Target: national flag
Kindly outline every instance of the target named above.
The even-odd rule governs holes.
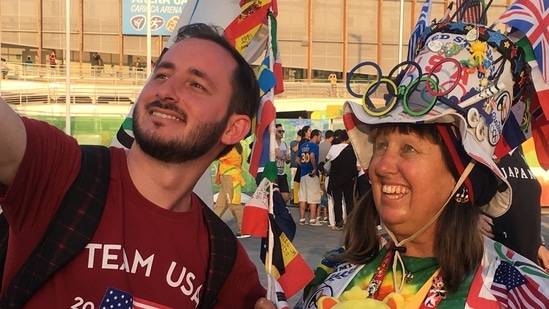
[[[242,224],[242,234],[246,234],[258,237],[265,237],[268,235],[269,213],[269,206],[272,202],[272,184],[268,179],[264,178],[260,182],[252,196],[244,206]]]
[[[534,93],[531,100],[531,107],[532,111],[531,115],[532,119],[532,135],[537,159],[541,167],[545,170],[549,170],[549,122],[546,115],[541,107],[540,98],[538,94]]]
[[[260,89],[260,95],[262,96],[276,85],[277,81],[275,75],[271,69],[270,61],[270,57],[267,56],[262,62],[259,68],[258,77],[258,81]]]
[[[504,23],[521,31],[528,37],[532,47],[544,81],[548,83],[549,71],[549,65],[547,62],[549,43],[549,31],[547,26],[549,23],[549,0],[517,0],[499,17],[498,21]]]
[[[508,117],[503,128],[502,137],[498,142],[494,150],[494,157],[501,158],[520,145],[532,136],[530,121],[530,118],[526,116],[529,112],[530,100],[530,95],[526,98],[527,102],[520,101],[514,104],[511,108],[511,112]]]
[[[482,24],[486,24],[486,20],[481,20],[484,5],[484,1],[476,0],[457,0],[456,5],[457,3],[457,9],[459,13],[458,15],[458,19],[466,23]]]
[[[466,308],[484,308],[488,309],[505,308],[545,308],[548,303],[549,288],[546,283],[549,278],[545,272],[538,265],[503,245],[484,236],[485,249],[482,261],[474,275],[470,287],[466,302]]]
[[[267,0],[253,0],[251,1],[241,0],[240,3],[241,12],[238,17],[233,20],[225,29],[225,35],[232,45],[242,54],[249,46],[252,40],[267,17],[268,12],[271,7],[271,1]]]
[[[111,287],[109,287],[106,292],[100,305],[99,304],[99,308],[106,308],[129,309],[171,309],[171,307],[166,306],[155,303],[154,302],[132,296],[130,293]]]
[[[252,128],[255,136],[255,140],[252,149],[249,170],[250,174],[255,177],[260,167],[264,167],[267,162],[274,161],[274,149],[275,145],[274,130],[274,121],[276,117],[276,111],[274,107],[274,96],[277,90],[274,86],[262,96],[258,114],[255,119],[255,124]],[[272,77],[277,74],[273,74],[273,64],[270,59],[274,59],[273,41],[271,36],[266,52],[266,60],[262,63],[263,67],[258,78],[260,85],[264,83],[265,86],[260,86],[264,92],[268,86],[272,85]],[[272,30],[273,22],[275,22],[274,15],[271,11],[268,23],[272,37],[273,32]],[[281,75],[280,77],[275,77],[275,84],[278,84],[282,79]],[[261,81],[263,76],[265,77],[265,82]]]
[[[531,122],[531,130],[537,157],[540,166],[546,170],[549,169],[549,116],[549,85],[543,81],[541,72],[535,57],[536,57],[529,41],[524,37],[515,43],[524,49],[526,60],[531,67],[530,76],[531,80],[534,86],[535,90],[531,90],[529,101],[529,112],[525,114],[525,118],[529,118]]]
[[[548,296],[542,294],[539,289],[539,285],[535,282],[531,281],[516,268],[506,261],[500,261],[499,265],[496,269],[494,276],[494,280],[491,286],[491,290],[493,294],[500,303],[512,308],[544,308],[549,302]]]
[[[272,265],[270,273],[279,283],[287,298],[290,298],[302,289],[314,278],[314,274],[303,258],[296,249],[291,242],[278,226],[272,217],[269,220],[273,237],[272,254],[267,254],[267,257],[272,256],[271,264],[267,258],[266,265],[267,273],[269,274],[269,265]]]
[[[431,4],[431,0],[425,0],[420,13],[418,20],[414,29],[411,34],[410,39],[408,44],[408,48],[407,61],[413,61],[418,52],[417,48],[423,33],[426,27],[428,26],[430,17],[432,2]]]
[[[274,89],[274,94],[276,95],[281,93],[284,91],[283,76],[283,72],[282,68],[280,52],[278,48],[277,27],[276,12],[269,12],[270,30],[270,45],[272,52],[272,58],[274,58],[274,62],[272,68],[272,70],[275,76],[276,82]],[[276,2],[277,1],[273,0],[273,6],[276,6]],[[268,56],[271,58],[271,55]]]
[[[270,124],[276,119],[276,110],[273,103],[273,90],[269,90],[261,99],[260,108],[255,119],[255,127],[253,130],[255,137],[250,157],[249,173],[254,177],[257,175],[259,167],[263,167],[270,159]]]

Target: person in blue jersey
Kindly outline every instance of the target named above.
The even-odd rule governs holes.
[[[302,225],[309,224],[313,226],[320,226],[323,224],[316,220],[317,207],[321,200],[321,190],[318,170],[319,144],[322,138],[322,133],[316,129],[311,131],[310,136],[310,140],[301,145],[296,157],[296,161],[300,167],[300,186],[298,196],[299,194],[300,210],[300,218],[299,223]],[[308,204],[310,217],[308,223],[304,217]]]

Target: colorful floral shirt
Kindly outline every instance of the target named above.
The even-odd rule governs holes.
[[[349,263],[335,264],[324,258],[315,272],[316,277],[306,289],[307,297],[295,307],[298,308],[340,309],[351,308],[498,308],[502,307],[531,308],[545,308],[549,306],[549,276],[535,264],[502,245],[484,237],[485,252],[482,260],[475,273],[470,274],[455,293],[446,293],[438,275],[438,264],[436,258],[420,258],[403,256],[402,261],[408,273],[412,273],[412,277],[403,278],[401,265],[397,262],[396,273],[393,277],[392,260],[389,264],[387,272],[379,286],[378,293],[375,298],[368,298],[368,289],[375,274],[380,270],[379,266],[387,251],[385,246],[375,259],[367,265],[357,265]],[[395,293],[395,284],[402,285],[399,293]]]

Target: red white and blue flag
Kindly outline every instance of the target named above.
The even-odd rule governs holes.
[[[479,267],[473,277],[466,301],[466,308],[542,308],[546,308],[549,303],[549,286],[547,286],[548,275],[538,265],[499,243],[496,242],[484,236],[485,248],[484,257]]]
[[[458,13],[458,19],[466,23],[482,24],[486,24],[485,17],[481,15],[483,14],[484,1],[476,0],[459,0],[456,2]]]
[[[105,308],[128,309],[171,309],[171,307],[166,306],[158,304],[154,302],[139,298],[135,297],[129,293],[112,287],[109,287],[104,296],[99,308]]]
[[[491,288],[492,293],[501,304],[506,304],[508,308],[542,308],[549,303],[549,298],[541,293],[539,290],[539,284],[530,280],[515,267],[506,261],[501,261],[495,272],[493,282]]]
[[[410,61],[414,60],[417,53],[417,47],[424,31],[429,24],[432,3],[431,0],[426,0],[423,5],[418,20],[414,29],[410,37],[408,45],[408,49],[407,60]]]
[[[549,0],[516,0],[500,17],[498,21],[515,28],[521,31],[527,36],[532,46],[537,61],[543,77],[544,82],[548,82],[549,72],[549,65],[547,62],[549,43]]]

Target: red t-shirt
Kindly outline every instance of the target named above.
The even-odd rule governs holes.
[[[146,304],[155,308],[196,308],[203,292],[208,259],[208,233],[202,217],[202,205],[197,196],[193,194],[191,210],[184,212],[173,212],[157,206],[142,196],[133,184],[128,171],[126,160],[126,152],[122,149],[112,147],[109,191],[102,219],[91,241],[84,250],[40,289],[24,308],[101,308],[117,300],[132,298],[134,304]],[[34,120],[24,119],[28,138],[26,151],[16,176],[11,186],[0,190],[0,202],[10,223],[10,233],[9,250],[3,280],[3,287],[10,280],[40,239],[63,196],[77,174],[80,166],[80,150],[75,140],[56,128]],[[234,268],[218,298],[218,308],[252,308],[255,301],[265,293],[259,282],[256,267],[249,259],[243,247],[238,242],[238,253]]]

